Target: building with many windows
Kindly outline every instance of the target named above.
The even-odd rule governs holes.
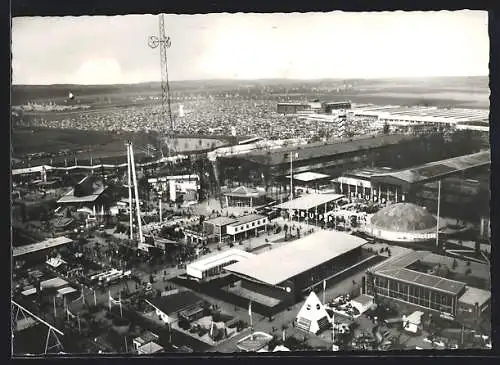
[[[258,236],[259,232],[267,229],[268,218],[266,216],[255,214],[252,214],[240,217],[236,221],[232,223],[227,226],[227,234],[232,237],[233,242],[241,238],[248,238],[249,235],[253,235]]]
[[[367,274],[363,289],[366,294],[380,298],[399,301],[439,315],[445,318],[455,318],[466,324],[476,324],[480,322],[485,313],[489,311],[491,293],[486,290],[470,287],[464,282],[449,279],[435,273],[431,273],[417,269],[427,256],[432,255],[429,251],[413,251],[398,257],[391,258],[371,269]]]

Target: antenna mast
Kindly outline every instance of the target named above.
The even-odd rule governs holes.
[[[161,87],[162,91],[161,102],[160,138],[167,137],[167,142],[169,157],[171,153],[171,143],[173,146],[172,140],[174,132],[174,123],[172,115],[170,93],[170,89],[168,77],[167,56],[167,48],[170,48],[171,44],[170,37],[165,36],[165,29],[164,14],[159,14],[159,36],[150,36],[148,40],[148,44],[150,48],[154,49],[159,46],[160,50],[161,80]],[[160,150],[163,157],[163,151],[160,145]],[[167,126],[167,116],[169,123]]]

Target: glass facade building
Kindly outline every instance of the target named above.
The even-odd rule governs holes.
[[[380,296],[395,299],[421,307],[426,309],[448,314],[453,316],[456,314],[457,300],[462,291],[455,293],[448,292],[425,286],[414,283],[408,283],[394,278],[390,278],[380,275],[371,273],[366,281],[366,293],[373,296],[377,295]]]

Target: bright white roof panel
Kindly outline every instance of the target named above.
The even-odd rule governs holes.
[[[363,245],[367,242],[364,239],[341,232],[321,230],[285,245],[263,253],[252,258],[230,265],[225,268],[227,271],[246,276],[271,285],[276,285],[285,281],[299,274],[309,270]]]
[[[59,294],[64,295],[70,294],[76,292],[77,290],[72,287],[66,287],[58,290],[58,292]]]
[[[30,253],[42,250],[51,248],[72,242],[72,240],[64,236],[62,237],[51,238],[40,242],[28,245],[13,247],[13,257],[21,256]]]
[[[65,280],[58,277],[50,279],[41,282],[40,284],[41,288],[59,288],[68,284],[69,283]]]
[[[298,198],[283,203],[276,206],[276,208],[283,209],[306,210],[312,209],[323,204],[337,200],[343,197],[345,195],[337,194],[306,194]]]
[[[31,288],[26,290],[21,293],[23,296],[27,296],[35,294],[37,290],[35,289],[37,288]]]
[[[491,292],[477,288],[471,287],[467,287],[463,295],[459,298],[459,302],[465,303],[473,306],[476,302],[480,306],[481,306],[485,303],[491,299]]]
[[[192,268],[203,272],[212,268],[231,261],[235,260],[239,262],[248,259],[255,257],[256,255],[242,250],[236,249],[229,249],[229,250],[206,257],[188,264]]]
[[[324,174],[313,172],[303,172],[305,173],[300,173],[293,175],[293,179],[299,181],[308,182],[321,179],[327,178],[330,176]],[[288,179],[291,176],[287,176]]]

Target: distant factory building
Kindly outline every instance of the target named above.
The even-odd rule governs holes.
[[[304,103],[298,102],[290,102],[286,103],[277,103],[277,114],[297,114],[301,112],[319,112],[321,109],[321,103],[317,102],[308,102]]]
[[[368,105],[356,107],[354,111],[356,117],[376,121],[382,125],[386,123],[393,126],[424,126],[422,125],[433,126],[440,125],[452,127],[458,129],[466,129],[485,132],[489,131],[489,110],[468,109],[452,108],[454,109],[416,106],[412,107],[404,106],[394,106],[390,105],[386,106]]]
[[[352,108],[352,106],[351,102],[347,101],[341,101],[339,102],[327,102],[323,104],[323,106],[325,113],[330,114],[335,111],[344,110],[348,110]]]

